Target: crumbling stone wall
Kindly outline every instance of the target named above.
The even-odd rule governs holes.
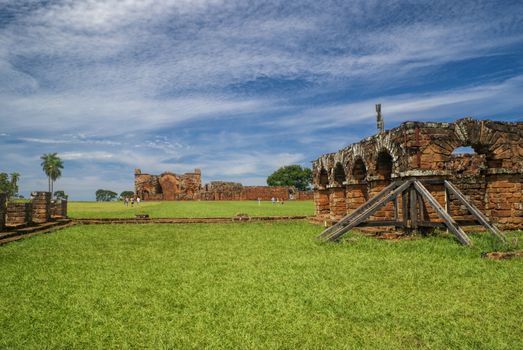
[[[35,223],[44,223],[50,221],[51,217],[51,192],[43,192],[37,191],[39,192],[31,192],[32,202],[32,214],[31,221]]]
[[[244,186],[241,195],[241,200],[256,200],[259,198],[262,200],[271,200],[273,197],[282,200],[287,200],[289,197],[289,186]]]
[[[191,200],[200,199],[201,183],[201,172],[198,168],[193,172],[180,175],[170,172],[165,172],[160,175],[153,175],[142,173],[140,169],[135,169],[135,193],[141,198],[145,200]]]
[[[297,200],[313,200],[314,198],[314,192],[312,191],[297,191],[292,194],[292,199]]]
[[[523,122],[504,122],[464,118],[451,123],[406,122],[396,128],[381,132],[333,153],[324,154],[313,162],[314,197],[317,216],[325,219],[336,220],[356,208],[391,182],[397,179],[450,179],[478,207],[503,229],[523,228],[522,194],[523,170]],[[451,215],[461,218],[468,218],[464,209],[454,201],[450,205]],[[437,185],[433,185],[428,188],[443,205],[445,197],[443,188]],[[388,219],[393,215],[392,204],[389,205],[375,214],[375,218]],[[454,150],[463,146],[471,146],[476,154],[454,155]],[[433,220],[437,217],[428,208],[427,213]],[[398,203],[400,214],[402,209]]]
[[[202,188],[201,199],[206,200],[240,200],[243,187],[241,183],[233,182],[213,181],[207,184]]]
[[[262,200],[270,200],[271,198],[288,199],[292,188],[288,186],[244,186],[240,183],[235,182],[213,181],[203,186],[201,184],[201,172],[198,168],[192,173],[186,173],[182,175],[178,175],[170,172],[165,172],[160,175],[153,175],[142,173],[140,169],[135,169],[135,191],[138,196],[145,200],[255,200],[259,198]]]
[[[67,200],[62,199],[60,200],[55,200],[51,201],[51,207],[50,209],[52,218],[66,218],[67,216]]]
[[[32,222],[31,218],[32,218],[32,202],[23,202],[19,203],[13,202],[9,202],[7,206],[6,221],[6,226],[22,226],[30,224]]]
[[[289,186],[244,186],[240,183],[232,182],[214,181],[209,184],[206,184],[202,189],[201,198],[204,200],[256,200],[259,198],[262,200],[270,200],[274,197],[275,198],[287,200],[289,197]]]

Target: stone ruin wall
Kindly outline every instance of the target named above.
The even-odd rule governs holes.
[[[142,200],[193,200],[200,199],[201,183],[201,172],[198,168],[193,172],[180,175],[170,172],[165,172],[159,175],[153,175],[142,173],[140,169],[135,169],[135,192]]]
[[[385,131],[348,146],[334,153],[324,154],[313,162],[313,175],[315,210],[317,219],[335,221],[354,210],[394,180],[415,178],[420,179],[449,179],[481,210],[502,229],[523,229],[523,122],[503,122],[465,118],[452,123],[405,122],[396,128]],[[457,219],[472,219],[463,206],[453,199],[450,204],[450,214]],[[445,200],[445,193],[443,185],[426,185],[439,202],[443,205]],[[371,218],[376,220],[393,218],[393,207],[391,202]],[[475,154],[453,154],[454,149],[468,145],[474,149]],[[440,221],[430,207],[424,206],[431,221]],[[398,203],[400,215],[402,211],[402,204]]]
[[[33,224],[40,224],[51,221],[55,219],[67,218],[67,200],[51,200],[51,196],[50,192],[31,192],[32,199],[28,202],[8,202],[7,197],[5,193],[0,193],[0,231],[6,228],[26,226]]]
[[[289,193],[294,192],[290,186],[244,186],[240,183],[235,182],[213,181],[202,186],[201,183],[201,170],[195,169],[194,173],[186,173],[182,175],[166,172],[159,175],[153,175],[141,173],[140,169],[135,169],[135,193],[144,200],[256,200],[259,198],[262,200],[270,200],[274,198],[289,200]],[[312,192],[295,192],[299,199],[312,199]]]

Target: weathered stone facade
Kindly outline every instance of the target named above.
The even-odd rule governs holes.
[[[6,226],[23,226],[32,223],[32,202],[15,203],[17,202],[9,202],[7,206],[6,221]]]
[[[178,175],[170,172],[165,172],[160,175],[153,175],[141,173],[140,169],[135,169],[135,193],[144,200],[256,200],[259,198],[262,200],[269,200],[273,198],[283,199],[287,200],[293,191],[292,187],[286,186],[244,186],[240,183],[235,182],[213,181],[202,186],[201,183],[201,172],[198,168],[192,173],[186,173],[182,175]],[[303,199],[304,195],[299,199]]]
[[[313,162],[313,175],[315,210],[318,218],[335,221],[354,210],[395,179],[449,179],[481,210],[502,229],[523,229],[523,122],[504,122],[464,118],[451,123],[405,122],[396,128],[381,132],[333,153],[325,154]],[[451,215],[458,219],[466,219],[471,218],[463,207],[456,201],[452,201],[449,208]],[[427,187],[442,205],[445,200],[445,192],[442,185],[428,185]],[[391,219],[393,215],[392,202],[375,214],[373,219]],[[471,146],[476,154],[453,154],[453,151],[462,146]],[[425,209],[431,220],[437,221],[437,215],[429,209]],[[398,203],[400,214],[403,208]]]
[[[35,224],[41,224],[49,222],[55,219],[63,219],[67,218],[67,200],[59,200],[51,201],[51,192],[31,192],[31,201],[27,202],[7,202],[6,193],[0,193],[0,231],[14,227],[25,226]]]
[[[31,221],[35,223],[44,223],[50,221],[51,217],[51,192],[42,192],[31,192],[32,202],[32,214]]]
[[[135,191],[136,195],[145,200],[191,200],[200,199],[201,183],[201,172],[198,168],[192,173],[187,173],[180,175],[170,172],[165,172],[160,175],[153,175],[142,173],[140,169],[135,169]]]
[[[65,218],[67,217],[67,200],[63,199],[59,199],[61,200],[52,200],[51,203],[50,210],[50,214],[53,219],[56,218],[56,219]]]

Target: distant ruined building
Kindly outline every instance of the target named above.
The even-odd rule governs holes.
[[[355,210],[395,180],[424,180],[429,190],[442,206],[447,204],[447,209],[454,218],[464,220],[471,218],[466,209],[453,199],[447,202],[445,189],[442,184],[429,184],[442,180],[451,180],[470,201],[502,229],[523,229],[523,122],[506,122],[466,118],[451,122],[406,122],[395,128],[388,130],[383,129],[382,118],[378,115],[378,133],[332,153],[324,154],[313,162],[313,185],[316,217],[321,220],[336,221]],[[374,220],[394,220],[395,212],[401,214],[403,210],[403,203],[398,203],[396,209],[390,202],[372,216]],[[471,147],[475,153],[461,154],[453,151],[465,146]],[[425,216],[437,221],[439,217],[428,207]]]
[[[192,172],[179,175],[171,172],[165,172],[159,175],[154,175],[142,173],[140,169],[135,169],[135,194],[144,200],[174,200],[178,201],[189,200],[255,200],[259,198],[262,200],[269,200],[273,198],[284,199],[286,200],[290,198],[299,199],[312,199],[312,192],[299,192],[288,186],[244,186],[240,183],[219,181],[213,181],[202,186],[201,181],[201,173],[200,169],[196,169]]]

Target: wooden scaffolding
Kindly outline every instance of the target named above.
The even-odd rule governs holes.
[[[365,203],[317,236],[318,241],[336,241],[354,227],[377,226],[391,226],[408,231],[428,228],[445,227],[456,236],[463,245],[472,245],[471,240],[458,224],[467,225],[480,224],[501,241],[506,242],[506,238],[500,230],[496,228],[480,210],[467,200],[461,191],[448,180],[427,180],[423,181],[412,179],[394,181]],[[476,220],[454,220],[449,212],[451,196],[458,200],[473,216]],[[440,204],[422,183],[435,184],[443,183],[445,191],[445,208]],[[367,220],[371,216],[383,207],[389,202],[393,202],[394,214],[393,220]],[[431,222],[429,216],[424,214],[426,203],[432,207],[442,222]],[[401,196],[402,205],[401,218],[398,209],[398,200]]]

